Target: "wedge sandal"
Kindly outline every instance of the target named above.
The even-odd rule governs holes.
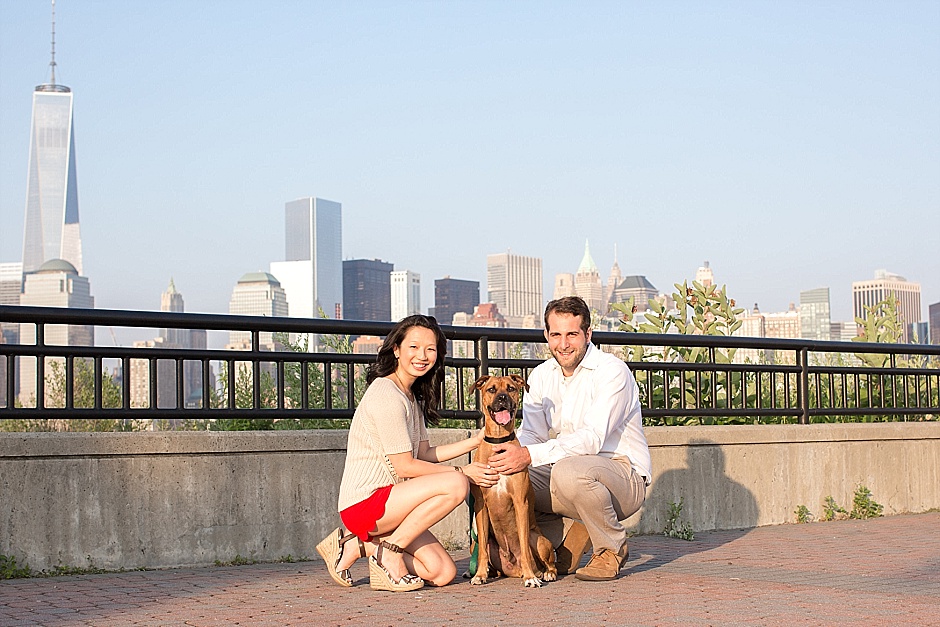
[[[419,589],[424,586],[424,580],[415,575],[406,574],[400,580],[395,580],[382,564],[382,554],[385,549],[396,553],[403,553],[403,549],[397,545],[382,541],[374,555],[369,558],[370,586],[373,590],[380,590],[396,592],[405,592]]]
[[[354,534],[343,534],[343,527],[338,527],[317,545],[316,549],[327,565],[329,576],[338,584],[344,587],[350,587],[354,584],[349,568],[337,572],[337,567],[342,557],[345,543],[355,538],[359,544],[359,557],[366,557],[366,550],[363,541]]]

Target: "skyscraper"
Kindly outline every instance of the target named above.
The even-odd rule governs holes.
[[[614,249],[614,259],[604,290],[604,300],[608,309],[611,303],[613,292],[620,284],[622,282],[623,276],[617,258],[617,249],[615,244]]]
[[[285,262],[273,262],[270,267],[271,272],[281,283],[286,293],[293,317],[319,317],[320,309],[329,318],[343,318],[342,219],[342,207],[340,203],[313,197],[305,197],[285,204]]]
[[[800,307],[799,312],[800,320],[801,338],[806,339],[828,341],[832,338],[830,306],[830,289],[826,287],[800,292]]]
[[[407,270],[390,272],[391,298],[391,320],[397,322],[410,315],[421,313],[420,292],[420,274]]]
[[[940,345],[940,302],[938,302],[933,304],[929,305],[928,311],[929,321],[930,344]]]
[[[458,313],[472,314],[475,308],[480,302],[480,285],[478,281],[455,279],[447,276],[443,278],[435,280],[435,298],[434,315],[440,324],[447,325],[453,324],[454,315]]]
[[[638,309],[638,312],[642,312],[648,309],[650,301],[656,299],[658,295],[658,290],[645,276],[639,275],[633,275],[624,277],[620,284],[612,291],[611,300],[614,303],[618,303],[627,302],[632,296],[634,304]]]
[[[710,267],[709,261],[705,260],[703,265],[697,269],[695,281],[706,287],[714,285],[714,274]]]
[[[911,341],[910,324],[921,321],[921,313],[920,284],[908,281],[903,277],[884,270],[877,270],[873,280],[853,282],[852,286],[853,294],[854,316],[858,318],[867,319],[868,312],[866,307],[871,307],[884,300],[892,294],[896,297],[898,314],[903,332],[902,340],[905,344]]]
[[[574,282],[575,294],[583,299],[589,308],[602,316],[607,313],[607,304],[604,300],[604,291],[598,268],[590,254],[589,245],[586,240],[584,255],[575,275]]]
[[[0,305],[19,305],[22,292],[23,281],[22,262],[0,263]],[[5,338],[7,343],[18,343],[19,333],[19,325],[15,323],[0,323],[0,334]]]
[[[50,82],[36,87],[33,96],[23,250],[23,273],[34,272],[47,260],[61,259],[71,263],[78,275],[82,274],[82,250],[79,225],[79,212],[77,188],[73,110],[73,100],[70,88],[55,83],[54,8],[53,2],[52,56]]]
[[[91,294],[89,280],[79,274],[74,266],[66,260],[54,259],[45,262],[35,271],[24,274],[24,290],[19,303],[26,306],[82,308],[94,308],[94,299]],[[46,325],[44,339],[46,345],[94,346],[94,327],[90,325]],[[20,377],[19,398],[24,406],[33,406],[36,400],[36,360],[32,358],[20,358]],[[36,324],[22,323],[20,329],[20,340],[22,344],[34,344],[36,340]]]
[[[366,321],[391,321],[391,281],[390,276],[394,266],[390,263],[379,260],[358,259],[342,261],[344,319]]]
[[[288,304],[285,293],[277,279],[269,273],[261,272],[251,272],[242,276],[234,288],[230,302],[229,314],[256,316],[288,316]],[[237,348],[251,348],[251,333],[247,331],[231,331],[230,336],[230,345]],[[259,342],[263,350],[273,350],[275,344],[272,332],[260,332]]]
[[[7,396],[7,389],[6,380],[7,366],[8,360],[12,365],[13,361],[13,357],[0,357],[0,408],[8,408],[9,406]],[[6,343],[2,334],[0,334],[0,344]]]
[[[502,328],[510,326],[507,320],[499,311],[497,306],[493,303],[482,303],[474,307],[472,314],[460,312],[454,316],[453,325],[458,326],[464,326]],[[452,354],[456,357],[470,357],[474,355],[474,342],[470,340],[452,340]],[[506,358],[506,347],[504,342],[489,342],[488,347],[489,358]]]
[[[523,317],[533,314],[541,316],[543,307],[542,284],[542,259],[515,255],[509,252],[487,255],[487,279],[488,301],[496,304],[498,311],[505,316],[511,327],[519,327]]]
[[[166,348],[205,349],[207,345],[207,330],[196,330],[172,328],[166,328],[161,330],[161,335],[152,340],[134,342],[134,348]],[[158,380],[156,399],[158,408],[177,408],[177,378],[176,368],[181,366],[173,359],[156,359]],[[126,376],[130,377],[130,398],[132,407],[150,407],[150,374],[151,360],[132,359],[130,363],[130,371]],[[201,406],[202,396],[202,371],[200,363],[194,360],[184,360],[182,364],[183,372],[183,406],[189,408]],[[184,312],[184,301],[171,278],[168,288],[161,295],[161,311],[179,313]],[[170,427],[179,424],[174,420],[170,420]],[[210,386],[213,377],[210,370]]]
[[[794,339],[803,337],[801,327],[801,316],[794,303],[791,302],[787,311],[764,314],[764,337],[771,338],[787,338]]]

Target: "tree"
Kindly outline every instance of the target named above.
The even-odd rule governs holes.
[[[263,412],[236,418],[217,419],[207,425],[210,430],[268,430],[334,428],[348,427],[349,421],[344,419],[301,418],[276,419],[263,417]],[[353,386],[354,401],[358,403],[366,389],[366,369],[361,366],[352,366],[352,373],[344,365],[332,367],[330,373],[332,407],[346,408],[349,385]],[[301,408],[304,382],[302,363],[289,361],[284,363],[284,404],[286,408]],[[249,409],[254,407],[253,370],[245,363],[236,362],[234,382],[235,409]],[[307,366],[307,384],[308,407],[325,407],[326,375],[324,368],[312,363]],[[260,370],[260,408],[273,408],[277,406],[278,378],[266,368]],[[324,335],[319,339],[332,353],[352,354],[352,346],[347,335]],[[228,363],[223,363],[219,379],[220,388],[213,396],[213,407],[226,407],[228,396]],[[287,333],[276,333],[274,340],[292,353],[307,353],[309,345],[306,336],[298,342],[291,341]]]
[[[643,321],[637,322],[634,317],[637,310],[632,298],[627,302],[612,305],[614,310],[621,312],[624,316],[619,330],[627,332],[656,333],[678,333],[688,335],[729,336],[743,324],[736,317],[745,310],[736,307],[735,301],[727,297],[725,285],[720,288],[714,285],[705,286],[695,280],[691,287],[686,282],[674,284],[677,290],[672,296],[675,302],[675,309],[667,309],[664,304],[655,299],[649,302],[650,311],[643,313]],[[708,349],[703,347],[663,347],[661,354],[647,354],[644,347],[638,345],[630,348],[629,360],[634,361],[681,361],[698,363],[710,361]],[[735,349],[720,349],[715,351],[715,362],[720,363],[729,363],[733,360]]]
[[[677,291],[672,295],[676,308],[670,309],[657,299],[649,301],[649,310],[637,318],[637,308],[632,299],[624,303],[614,304],[613,309],[623,314],[620,330],[630,333],[638,333],[729,336],[743,324],[736,318],[744,310],[736,307],[735,301],[727,296],[726,287],[706,286],[696,281],[690,287],[687,282],[674,284]],[[649,408],[670,408],[681,406],[692,408],[719,407],[723,398],[725,406],[730,406],[730,398],[737,398],[744,379],[739,371],[728,374],[710,371],[700,373],[696,380],[696,373],[665,368],[637,368],[635,374],[645,406]],[[636,362],[687,363],[731,363],[736,349],[715,348],[711,353],[706,347],[664,346],[654,351],[638,344],[624,349],[626,360]],[[663,417],[655,420],[646,419],[647,424],[682,425],[741,422],[745,419],[687,418]],[[752,382],[748,391],[752,400],[759,391]]]
[[[133,421],[114,419],[45,419],[28,418],[0,421],[0,426],[5,431],[44,431],[104,432],[137,430],[142,427]],[[95,368],[93,360],[75,358],[72,362],[73,376],[73,407],[81,409],[94,409],[95,389]],[[48,361],[49,368],[45,378],[46,392],[46,408],[66,408],[67,372],[64,360],[56,358]],[[122,407],[122,390],[108,370],[103,367],[101,379],[102,409],[114,409]]]

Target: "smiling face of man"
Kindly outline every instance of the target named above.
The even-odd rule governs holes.
[[[581,317],[564,313],[552,312],[547,317],[547,327],[544,333],[551,353],[561,367],[565,376],[571,376],[586,354],[592,331],[582,329]]]

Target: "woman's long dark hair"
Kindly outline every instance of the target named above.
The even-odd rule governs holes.
[[[430,330],[435,334],[437,349],[437,359],[428,372],[416,379],[412,386],[412,391],[422,408],[426,425],[437,425],[441,419],[437,411],[440,403],[440,393],[444,377],[444,359],[446,351],[446,338],[434,317],[417,314],[405,318],[398,323],[386,337],[377,355],[376,362],[369,367],[366,380],[369,385],[377,378],[388,376],[395,372],[399,363],[394,353],[404,340],[409,330],[414,327],[422,327]]]

